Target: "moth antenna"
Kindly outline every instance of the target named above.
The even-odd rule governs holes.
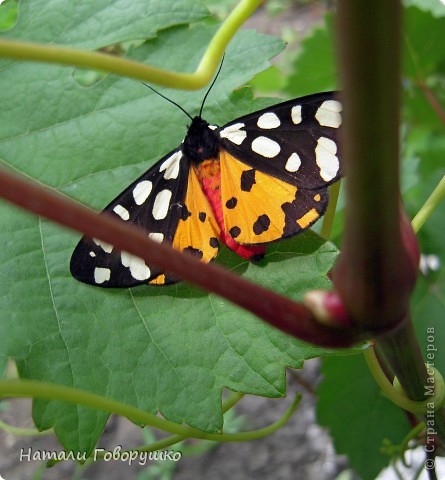
[[[144,85],[158,95],[169,102],[177,107],[184,113],[192,120],[193,120],[193,117],[180,105],[169,98],[165,96],[151,86],[143,82],[140,82]]]
[[[216,74],[205,95],[203,99],[199,113],[199,117],[201,118],[202,113],[204,106],[206,100],[218,77],[221,71],[223,65],[225,54],[225,52],[222,57],[220,65]]]
[[[180,105],[174,101],[162,94],[151,86],[143,82],[140,82],[145,86],[161,97],[177,107],[193,121],[193,117]],[[204,97],[201,105],[199,113],[199,117],[201,117],[205,102],[219,75],[222,68],[223,63],[225,54],[223,54],[221,62],[217,72]]]

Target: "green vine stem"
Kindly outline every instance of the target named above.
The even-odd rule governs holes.
[[[425,427],[421,421],[405,436],[399,445],[393,444],[389,439],[385,438],[382,443],[381,452],[390,457],[390,461],[391,465],[395,466],[397,461],[400,459],[406,468],[411,468],[410,464],[407,461],[405,455],[408,450],[412,448],[411,441],[419,438]],[[413,478],[419,478],[414,476]]]
[[[363,352],[369,369],[378,385],[385,395],[394,403],[405,410],[419,415],[425,415],[429,409],[429,405],[434,404],[434,410],[436,411],[442,407],[445,400],[445,385],[444,380],[439,371],[435,368],[431,368],[430,377],[435,387],[434,395],[428,397],[427,399],[419,401],[414,401],[408,398],[401,388],[396,378],[392,385],[381,368],[373,347],[370,347]]]
[[[400,452],[402,461],[405,467],[409,468],[409,465],[406,460],[405,455],[406,452],[409,448],[410,441],[416,439],[421,433],[424,427],[425,426],[421,423],[420,423],[415,427],[405,436],[400,445]]]
[[[444,176],[418,212],[412,220],[412,225],[415,232],[417,233],[435,210],[436,210],[441,201],[445,200],[445,176]]]
[[[53,429],[49,429],[44,431],[40,431],[34,428],[26,428],[16,427],[5,422],[0,419],[0,429],[6,432],[16,436],[39,436],[52,434],[54,433]],[[223,402],[222,409],[223,413],[225,413],[232,408],[244,397],[243,393],[236,392],[231,395],[228,399]],[[170,441],[174,438],[178,437],[181,439],[167,444],[168,446],[183,440],[188,437],[180,436],[169,437]],[[145,447],[140,447],[141,452]],[[164,441],[168,439],[163,439]]]
[[[1,420],[0,421],[0,429],[15,436],[40,436],[52,434],[54,430],[50,429],[44,431],[40,431],[34,428],[24,428],[12,426]]]
[[[147,453],[166,449],[171,446],[179,443],[189,438],[188,436],[182,435],[172,435],[149,444],[131,449],[131,451],[142,452],[147,452]],[[222,409],[223,414],[232,408],[244,397],[243,393],[236,392],[223,402]],[[60,460],[50,460],[47,465],[50,467],[65,460]],[[107,452],[96,452],[96,458],[104,458]],[[128,450],[122,450],[121,455],[130,451]],[[287,412],[286,412],[279,422],[283,421]]]
[[[196,90],[203,87],[209,83],[218,67],[226,47],[244,21],[260,6],[262,0],[242,0],[234,9],[222,24],[210,42],[198,66],[194,73],[186,73],[174,72],[150,66],[144,64],[110,55],[67,47],[18,41],[0,38],[0,57],[59,64],[95,69],[168,87],[177,89]]]
[[[290,417],[298,406],[301,396],[297,395],[291,405],[279,421],[261,429],[249,432],[218,434],[204,432],[188,426],[180,425],[134,407],[97,394],[66,386],[31,380],[7,380],[0,380],[0,396],[41,398],[53,400],[59,400],[71,403],[79,404],[118,414],[141,424],[150,426],[180,436],[217,441],[246,441],[256,439],[271,434],[281,427]]]

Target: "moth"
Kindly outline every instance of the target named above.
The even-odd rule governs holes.
[[[325,92],[287,101],[240,117],[221,127],[209,123],[201,117],[204,101],[199,115],[192,117],[186,112],[191,121],[183,142],[153,165],[113,200],[104,211],[144,230],[152,240],[169,244],[177,250],[188,252],[205,262],[210,262],[217,255],[220,244],[224,244],[245,259],[256,260],[264,256],[267,243],[295,235],[309,228],[324,214],[328,201],[328,187],[342,177],[342,163],[339,155],[338,130],[341,124],[341,105],[334,92]],[[144,261],[99,240],[83,237],[75,248],[70,265],[71,274],[81,282],[102,287],[129,287],[141,284],[162,285],[176,282],[175,278],[153,265],[146,265]]]

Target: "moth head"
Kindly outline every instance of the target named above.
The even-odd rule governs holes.
[[[218,157],[219,147],[219,137],[216,131],[210,128],[209,124],[199,116],[193,117],[193,119],[182,145],[182,153],[197,165],[206,160]]]

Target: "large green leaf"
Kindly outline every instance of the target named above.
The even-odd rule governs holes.
[[[222,425],[221,394],[222,387],[276,398],[285,394],[285,366],[300,367],[304,359],[330,352],[301,343],[269,327],[228,302],[184,284],[161,288],[144,286],[129,290],[103,290],[77,283],[69,274],[69,258],[79,236],[43,220],[26,214],[2,203],[0,210],[2,248],[0,252],[0,354],[16,359],[21,376],[60,383],[100,393],[207,431],[219,431]],[[0,78],[0,159],[4,164],[100,210],[151,163],[179,144],[187,128],[184,114],[135,81],[109,75],[89,89],[77,84],[69,67],[9,61]],[[291,240],[272,245],[266,258],[254,266],[223,250],[217,261],[241,275],[298,300],[306,289],[330,287],[326,275],[337,255],[337,249],[310,232]],[[282,48],[281,41],[243,30],[230,44],[220,77],[206,103],[205,114],[210,121],[221,123],[270,103],[270,100],[254,100],[249,90],[232,91],[268,65],[268,60]],[[166,68],[193,71],[216,28],[197,25],[169,28],[128,53],[130,58]],[[55,402],[37,401],[34,405],[34,419],[39,428],[53,427],[66,450],[92,450],[108,418],[104,412]],[[170,96],[193,114],[198,111],[204,92],[168,91]],[[76,21],[81,33],[76,38],[74,26],[69,37],[82,45],[94,36],[88,14],[84,22]],[[107,20],[100,29],[101,42],[112,43],[127,39]],[[40,38],[28,16],[31,5],[26,3],[20,22],[23,38]],[[69,2],[64,15],[78,19],[83,15]],[[50,24],[52,9],[42,11]],[[163,1],[166,7],[178,3]],[[64,2],[48,2],[57,6]]]
[[[203,18],[207,15],[207,11],[200,2],[192,0],[183,0],[176,2],[165,0],[134,0],[130,2],[123,0],[96,0],[92,2],[85,2],[61,0],[21,0],[19,9],[20,15],[14,28],[1,35],[10,38],[44,43],[51,42],[64,45],[74,45],[79,48],[95,49],[125,41],[138,39],[145,39],[155,35],[159,30],[175,25],[189,23]]]
[[[334,20],[332,15],[326,15],[325,24],[313,30],[309,36],[302,42],[301,50],[292,67],[294,72],[289,76],[285,90],[290,94],[294,96],[298,96],[312,93],[319,91],[327,91],[335,89],[338,84],[335,51],[335,32],[333,24]]]
[[[445,26],[445,16],[437,18],[430,13],[415,7],[406,8],[405,17],[404,53],[403,59],[404,91],[405,118],[413,128],[425,127],[443,132],[443,120],[437,114],[437,107],[444,104],[445,100],[443,85],[445,81],[445,57],[442,49],[436,47],[443,42]],[[445,6],[440,7],[445,11]]]
[[[328,428],[334,440],[337,454],[347,454],[350,465],[356,470],[362,480],[373,480],[381,469],[388,464],[389,458],[381,452],[382,443],[385,438],[396,444],[400,444],[409,429],[408,421],[403,412],[383,396],[377,384],[370,375],[362,355],[353,356],[324,359],[322,371],[325,379],[317,391],[319,398],[317,405],[317,418],[319,423]]]

